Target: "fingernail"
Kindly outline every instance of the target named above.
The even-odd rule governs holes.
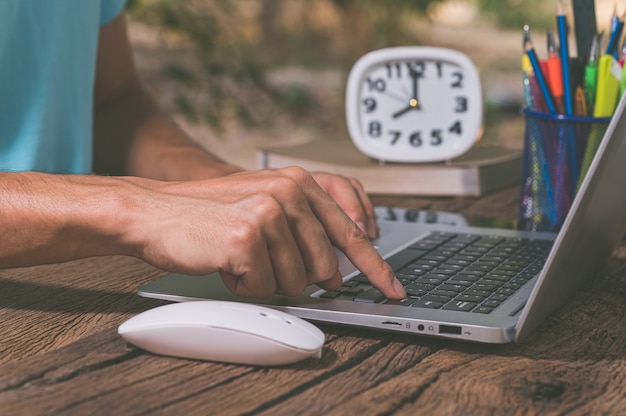
[[[392,285],[392,286],[394,290],[398,296],[399,299],[403,299],[407,297],[407,294],[405,289],[401,282],[396,278],[394,278]]]
[[[366,226],[364,222],[356,222],[357,225],[361,230],[364,234],[369,235],[369,232],[368,234]]]

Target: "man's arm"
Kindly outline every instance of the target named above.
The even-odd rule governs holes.
[[[101,28],[96,71],[94,123],[94,170],[98,173],[114,175],[132,175],[164,180],[182,180],[206,178],[221,176],[243,170],[241,168],[225,162],[207,152],[187,137],[163,112],[143,86],[136,73],[128,38],[124,15],[120,16]]]

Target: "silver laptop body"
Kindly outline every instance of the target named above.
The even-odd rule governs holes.
[[[138,295],[172,301],[187,301],[213,299],[255,303],[277,308],[302,318],[314,321],[489,343],[519,342],[523,339],[582,285],[585,280],[592,278],[623,236],[626,229],[626,120],[625,111],[626,101],[622,99],[600,145],[593,162],[581,186],[563,226],[559,234],[522,232],[518,231],[435,224],[413,224],[381,221],[381,236],[373,242],[384,258],[389,258],[433,232],[466,233],[552,240],[554,244],[541,271],[523,286],[510,298],[488,314],[422,308],[321,298],[322,291],[313,285],[298,297],[273,296],[263,300],[244,298],[233,295],[222,283],[218,273],[202,276],[169,274],[140,288]],[[339,252],[341,273],[347,281],[359,273],[353,265]]]

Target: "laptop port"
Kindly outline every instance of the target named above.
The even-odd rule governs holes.
[[[462,333],[462,327],[458,326],[446,325],[439,325],[439,333],[442,334],[448,334],[461,335]]]
[[[383,321],[382,324],[384,325],[388,325],[403,326],[402,323],[393,321]]]

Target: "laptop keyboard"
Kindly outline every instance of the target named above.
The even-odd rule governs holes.
[[[340,290],[323,292],[320,297],[330,299],[338,299],[358,302],[381,303],[423,308],[440,309],[475,313],[488,314],[505,301],[540,271],[552,245],[551,241],[506,237],[440,232],[431,234],[404,250],[387,259],[407,291],[408,299],[400,301],[387,299],[383,294],[370,284],[366,276],[358,275],[344,282]]]

